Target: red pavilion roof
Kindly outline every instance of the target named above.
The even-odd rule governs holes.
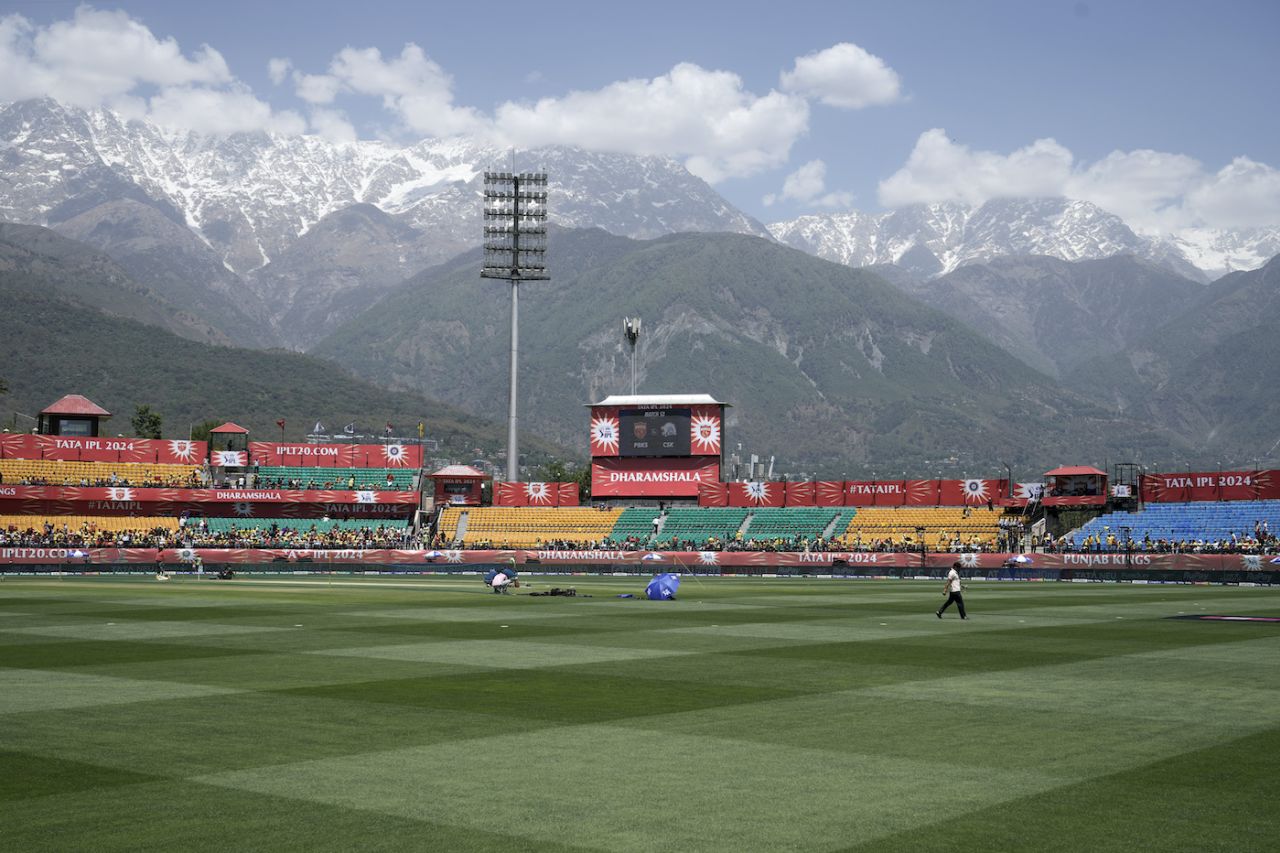
[[[1106,476],[1104,472],[1093,467],[1089,466],[1062,466],[1053,470],[1046,472],[1044,476],[1066,476],[1093,475]]]
[[[81,395],[70,394],[63,397],[42,411],[41,414],[89,416],[110,417],[111,413]]]
[[[250,431],[232,422],[227,422],[209,431],[212,434],[248,434]]]

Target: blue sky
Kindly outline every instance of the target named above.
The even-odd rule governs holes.
[[[851,207],[872,211],[915,201],[979,202],[992,196],[1067,193],[1097,201],[1151,229],[1203,225],[1280,224],[1280,2],[128,3],[94,5],[98,13],[118,13],[114,25],[72,3],[0,0],[0,99],[48,93],[147,112],[174,122],[208,120],[209,113],[241,117],[296,131],[407,140],[433,132],[498,133],[515,142],[582,140],[592,147],[662,153],[681,159],[742,209],[766,221]],[[77,66],[84,51],[70,34],[78,22],[81,28],[119,25],[122,19],[177,51],[166,54],[152,43],[153,64],[173,60],[173,75],[131,56],[128,40],[117,38],[119,70],[99,56],[90,69]],[[176,104],[195,87],[237,94],[237,105],[191,115]],[[337,69],[340,50],[364,51]],[[309,99],[298,97],[304,77],[312,78]],[[811,72],[801,73],[796,59],[811,55]],[[223,65],[200,53],[207,44]],[[632,101],[620,119],[617,100]]]

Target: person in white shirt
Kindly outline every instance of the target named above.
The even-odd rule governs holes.
[[[934,614],[941,620],[944,611],[954,602],[957,606],[961,619],[967,619],[966,611],[962,593],[963,587],[959,574],[960,562],[954,562],[947,575],[944,586],[944,592],[948,597],[946,601]]]

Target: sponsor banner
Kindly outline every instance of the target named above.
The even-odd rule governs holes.
[[[590,432],[590,449],[592,457],[618,457],[620,450],[620,427],[619,410],[615,407],[593,407],[591,411]]]
[[[758,481],[728,483],[728,505],[734,507],[783,507],[785,502],[785,484],[781,482]]]
[[[561,507],[575,507],[580,506],[580,501],[579,484],[576,482],[562,482],[556,484],[557,498],[557,505]]]
[[[592,461],[592,497],[696,497],[701,484],[719,481],[719,457],[687,457],[683,458],[599,458]]]
[[[220,451],[212,451],[210,455],[209,464],[215,467],[244,467],[248,465],[248,454],[244,451],[222,450]]]
[[[1280,472],[1272,470],[1255,471],[1196,472],[1141,475],[1140,480],[1140,491],[1143,502],[1181,502],[1204,501],[1263,500],[1280,498]]]
[[[40,460],[88,461],[188,465],[201,465],[206,458],[207,443],[184,440],[27,435],[0,434],[0,458]]]
[[[941,480],[905,480],[904,484],[905,496],[905,504],[913,506],[936,506],[940,504],[941,494]]]
[[[727,484],[720,482],[712,483],[704,483],[699,486],[698,497],[699,506],[706,507],[728,507],[728,489]]]
[[[816,492],[816,485],[811,482],[788,482],[785,486],[785,500],[787,506],[804,507],[815,506]]]
[[[0,565],[66,565],[70,567],[97,564],[156,563],[158,551],[152,549],[78,548],[34,547],[0,547]]]
[[[527,492],[525,488],[526,484],[513,481],[500,481],[493,483],[493,505],[501,507],[516,507],[528,505]]]
[[[845,502],[845,483],[841,481],[818,481],[815,485],[815,501],[818,506],[843,506]]]
[[[555,507],[557,503],[558,491],[556,483],[540,482],[527,482],[522,484],[524,491],[524,504],[533,507]]]
[[[907,501],[906,481],[880,481],[848,481],[844,483],[844,504],[848,506],[901,506]]]
[[[399,443],[377,444],[294,444],[276,442],[254,441],[249,443],[249,454],[254,464],[266,467],[288,466],[298,467],[381,468],[420,468],[422,463],[422,447],[418,445],[407,445]]]
[[[692,406],[691,410],[690,433],[690,454],[720,456],[722,443],[722,415],[720,406]]]
[[[0,565],[63,565],[71,570],[94,564],[155,564],[158,559],[171,566],[189,565],[197,555],[206,564],[329,566],[418,566],[425,570],[453,565],[489,565],[513,561],[524,566],[595,566],[606,564],[678,572],[700,569],[771,568],[802,568],[873,573],[879,568],[944,570],[958,560],[964,572],[999,575],[1013,555],[928,553],[923,562],[917,553],[843,552],[818,553],[796,552],[689,552],[534,550],[449,550],[341,549],[321,550],[299,549],[108,549],[90,548],[0,547]],[[1198,555],[1093,553],[1085,554],[1021,554],[1027,561],[1015,567],[1021,572],[1040,570],[1124,570],[1181,571],[1207,573],[1225,571],[1271,571],[1268,558],[1249,555]]]

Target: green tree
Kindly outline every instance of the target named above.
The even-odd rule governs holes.
[[[150,405],[138,405],[131,421],[135,436],[141,438],[158,439],[162,437],[162,418],[158,412],[152,412]]]
[[[210,419],[193,426],[191,432],[191,440],[198,441],[209,442],[211,431],[215,428],[221,425],[221,421],[214,419]]]

